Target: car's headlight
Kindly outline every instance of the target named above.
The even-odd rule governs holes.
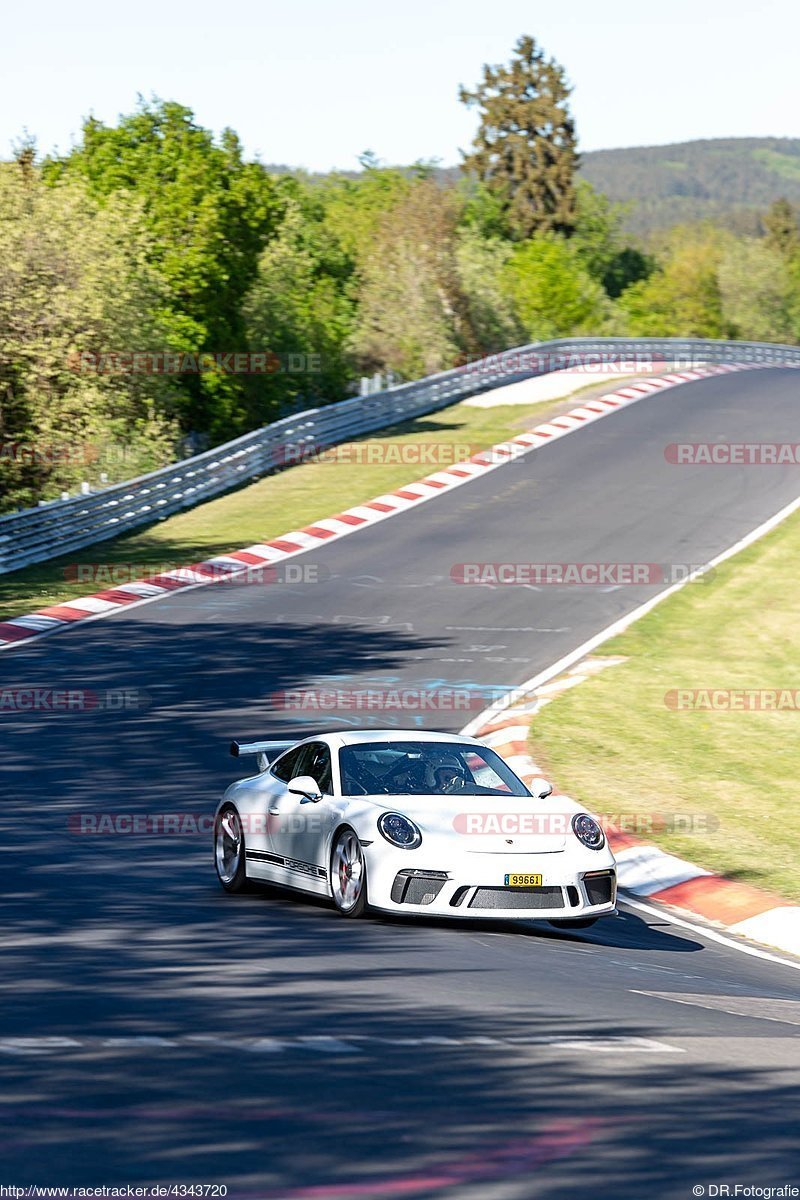
[[[393,845],[405,849],[413,849],[421,845],[422,835],[417,826],[409,819],[401,814],[391,812],[382,814],[378,821],[378,828],[383,837]]]
[[[601,850],[605,844],[605,837],[602,828],[596,820],[587,813],[579,813],[572,818],[572,827],[575,835],[582,844],[594,850]]]

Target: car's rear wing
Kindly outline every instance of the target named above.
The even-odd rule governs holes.
[[[243,743],[233,740],[230,745],[230,754],[235,757],[255,755],[257,759],[258,770],[262,772],[285,751],[296,745],[296,740],[280,741],[266,740]]]

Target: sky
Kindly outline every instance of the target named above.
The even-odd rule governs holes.
[[[478,82],[483,62],[506,62],[519,35],[529,33],[564,66],[574,87],[572,106],[582,150],[732,136],[800,136],[800,73],[796,67],[800,30],[800,6],[793,0],[762,0],[756,7],[738,0],[673,0],[660,6],[637,0],[565,0],[549,4],[526,0],[407,0],[396,6],[380,0],[140,0],[124,5],[106,0],[42,0],[34,5],[15,0],[3,11],[0,83],[0,158],[6,158],[25,130],[36,137],[40,152],[66,151],[79,136],[82,119],[91,113],[108,124],[135,108],[138,94],[176,100],[193,109],[199,123],[216,132],[230,125],[241,135],[248,157],[315,170],[357,167],[358,156],[368,148],[389,164],[435,159],[453,165],[472,140],[477,117],[458,102],[458,85]]]

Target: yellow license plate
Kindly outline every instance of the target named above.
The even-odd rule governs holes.
[[[543,878],[541,874],[505,874],[505,886],[514,888],[533,887],[542,887]]]

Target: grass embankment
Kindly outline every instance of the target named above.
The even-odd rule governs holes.
[[[550,770],[562,789],[599,813],[710,815],[719,821],[718,829],[704,830],[700,821],[690,832],[664,830],[642,839],[712,870],[777,892],[800,903],[800,842],[796,817],[800,796],[800,711],[713,711],[675,707],[674,689],[738,689],[733,702],[751,705],[741,692],[800,689],[800,588],[796,585],[800,552],[800,513],[719,568],[713,580],[690,585],[666,601],[622,635],[603,645],[598,654],[628,656],[628,661],[594,677],[552,702],[535,719],[531,734],[533,755]],[[691,703],[707,703],[703,695]]]
[[[124,567],[127,581],[165,568],[181,566],[275,537],[358,504],[452,464],[457,459],[504,440],[573,405],[573,398],[522,405],[506,405],[484,409],[462,404],[383,430],[349,445],[363,447],[351,461],[305,462],[127,536],[98,544],[0,578],[0,620],[113,586],[110,579],[89,583],[74,579],[76,563]],[[441,446],[441,463],[400,461],[401,454],[413,456],[419,446]],[[384,462],[368,462],[369,443],[385,446]],[[598,393],[614,385],[608,379],[604,385],[591,387]]]

